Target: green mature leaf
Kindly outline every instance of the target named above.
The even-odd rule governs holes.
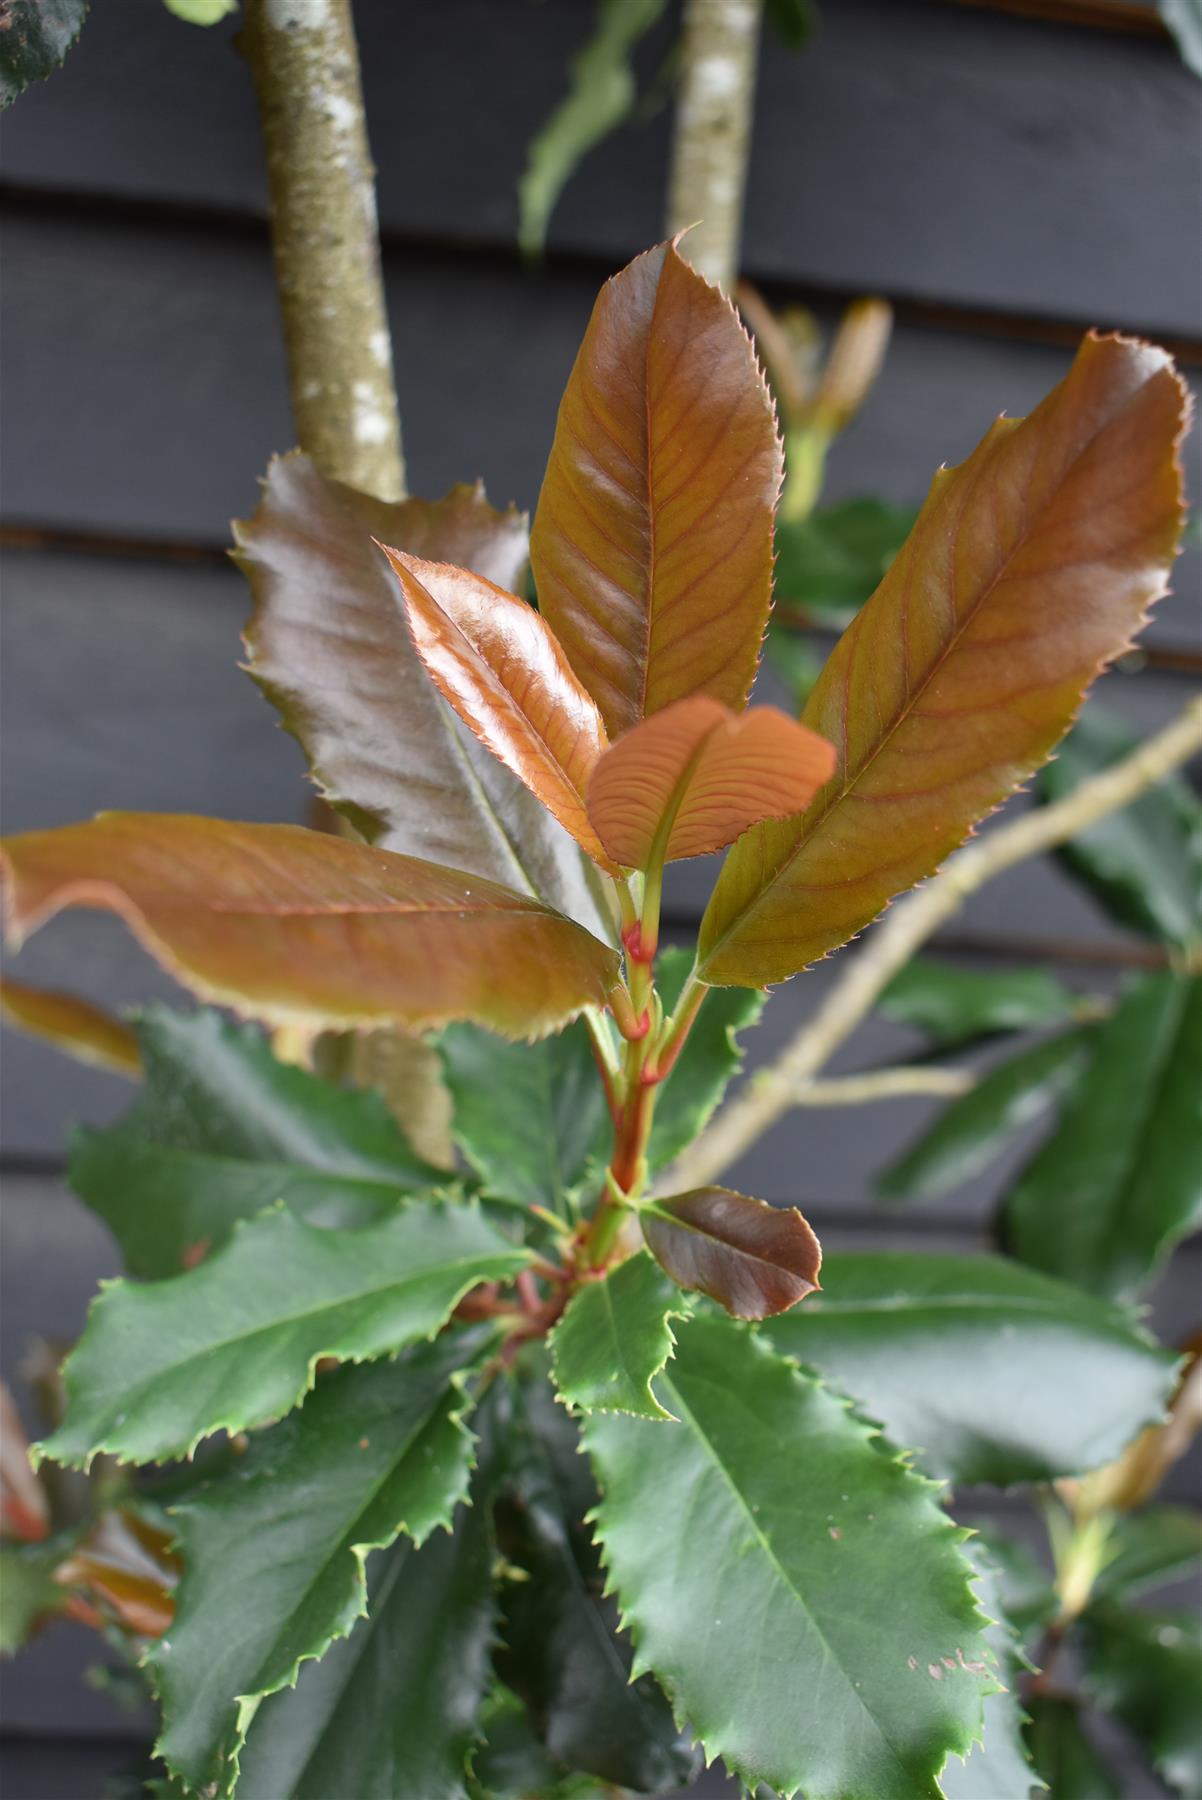
[[[1175,40],[1183,62],[1197,75],[1202,76],[1202,0],[1157,0],[1160,13]]]
[[[527,550],[526,518],[512,508],[501,514],[487,503],[482,487],[460,484],[439,501],[381,502],[327,478],[300,453],[272,461],[254,518],[235,525],[239,561],[256,601],[245,635],[249,671],[304,749],[313,778],[325,796],[369,841],[534,894],[594,930],[609,930],[603,878],[534,796],[455,717],[430,680],[412,644],[399,585],[373,538],[421,557],[457,564],[511,591],[519,588]]]
[[[1202,805],[1186,779],[1174,773],[1146,791],[1133,804],[1094,823],[1059,850],[1060,858],[1120,924],[1179,946],[1197,942],[1200,934],[1199,902],[1202,897]],[[1137,749],[1139,740],[1122,720],[1095,704],[1088,707],[1039,780],[1040,797],[1050,801],[1065,797],[1083,781]]]
[[[1018,1682],[1024,1665],[1015,1629],[1007,1617],[1001,1599],[1001,1578],[978,1540],[973,1540],[966,1551],[977,1573],[977,1600],[983,1612],[995,1621],[984,1634],[1007,1688],[986,1698],[984,1706],[984,1741],[963,1760],[950,1757],[939,1782],[946,1800],[1027,1800],[1032,1789],[1044,1787],[1032,1765],[1022,1734],[1026,1716],[1017,1694]]]
[[[345,1641],[335,1643],[321,1660],[302,1667],[296,1685],[271,1695],[256,1712],[241,1758],[237,1800],[400,1800],[466,1800],[466,1767],[488,1683],[496,1611],[490,1581],[493,1552],[490,1505],[494,1465],[486,1408],[481,1408],[481,1457],[468,1503],[458,1508],[451,1532],[438,1532],[418,1549],[405,1540],[372,1558],[368,1570],[368,1612]]]
[[[320,1657],[366,1613],[365,1567],[368,1551],[386,1548],[402,1532],[417,1545],[450,1520],[466,1495],[474,1457],[473,1438],[465,1428],[467,1363],[482,1349],[481,1336],[455,1333],[411,1350],[396,1360],[341,1368],[322,1380],[298,1411],[262,1435],[225,1471],[170,1507],[185,1567],[169,1637],[152,1646],[147,1658],[165,1717],[157,1752],[192,1788],[233,1792],[239,1747],[263,1696],[294,1684],[301,1661]]]
[[[948,1752],[964,1755],[981,1729],[983,1697],[994,1689],[959,1537],[939,1508],[932,1486],[885,1452],[874,1431],[814,1378],[773,1353],[763,1338],[725,1320],[698,1316],[681,1328],[675,1360],[659,1379],[660,1396],[682,1422],[675,1425],[593,1413],[582,1430],[604,1496],[594,1515],[604,1559],[637,1648],[636,1669],[654,1671],[711,1756],[721,1755],[736,1776],[812,1800],[914,1800],[939,1794],[936,1778]]]
[[[240,1226],[226,1245],[190,1273],[150,1284],[110,1283],[93,1304],[83,1338],[63,1368],[69,1407],[62,1425],[38,1452],[63,1463],[85,1465],[102,1450],[137,1463],[189,1455],[202,1438],[218,1430],[241,1431],[283,1416],[312,1386],[315,1363],[326,1355],[361,1362],[434,1335],[464,1292],[481,1281],[510,1278],[529,1261],[529,1253],[502,1236],[474,1204],[415,1204],[381,1223],[351,1233],[309,1226],[284,1209],[272,1210]]]
[[[780,620],[771,621],[765,644],[765,657],[767,662],[788,688],[796,711],[802,710],[821,672],[823,658],[813,642],[799,632],[786,628]]]
[[[1184,1800],[1199,1800],[1202,1795],[1202,1734],[1198,1728],[1202,1697],[1202,1624],[1196,1615],[1142,1612],[1107,1602],[1090,1609],[1083,1622],[1086,1684],[1105,1709],[1114,1713],[1144,1748],[1161,1778]]]
[[[664,1696],[648,1675],[632,1683],[630,1645],[618,1634],[614,1609],[603,1600],[598,1556],[583,1519],[598,1498],[579,1448],[578,1431],[537,1372],[509,1390],[512,1412],[505,1426],[509,1504],[497,1513],[505,1561],[528,1578],[509,1581],[504,1589],[500,1674],[526,1701],[550,1753],[571,1768],[640,1792],[659,1792],[687,1781],[695,1763],[688,1736],[679,1734]]]
[[[1046,1625],[1058,1609],[1058,1602],[1051,1574],[1025,1542],[1010,1537],[992,1521],[984,1523],[975,1522],[973,1527],[991,1563],[1001,1609],[1014,1628],[1026,1639],[1035,1630]]]
[[[556,1389],[567,1406],[578,1411],[616,1411],[653,1419],[671,1418],[654,1395],[652,1382],[670,1360],[675,1342],[671,1320],[688,1317],[689,1306],[678,1287],[665,1278],[651,1258],[642,1251],[606,1275],[578,1290],[550,1339]]]
[[[821,17],[813,0],[767,0],[766,16],[785,46],[794,50],[804,48],[819,27]]]
[[[1097,1293],[1126,1298],[1138,1292],[1174,1245],[1202,1221],[1202,979],[1166,973],[1147,976],[1131,984],[1113,1016],[1095,1034],[1093,1058],[1064,1110],[1059,1129],[1030,1162],[1004,1205],[1003,1228],[1008,1248],[1025,1262]]]
[[[470,1026],[450,1027],[438,1041],[454,1106],[454,1137],[488,1192],[529,1205],[539,1205],[561,1214],[570,1212],[581,1187],[603,1162],[612,1134],[612,1124],[585,1025],[579,1021],[560,1034],[531,1045],[511,1044]]]
[[[955,1047],[988,1034],[1034,1029],[1061,1024],[1076,1017],[1079,997],[1044,970],[1035,968],[998,971],[968,970],[919,956],[902,969],[882,992],[877,1009],[892,1022],[909,1026],[926,1034],[942,1047]]]
[[[875,593],[836,645],[807,704],[803,722],[836,746],[840,768],[802,815],[752,827],[728,854],[701,925],[698,974],[710,984],[762,986],[784,979],[838,947],[877,916],[891,898],[928,876],[981,819],[1042,763],[1072,721],[1089,681],[1128,646],[1150,603],[1165,592],[1181,527],[1181,479],[1177,448],[1185,426],[1185,392],[1164,352],[1119,336],[1085,338],[1068,375],[1026,421],[999,419],[965,463],[938,473],[914,529]]]
[[[61,64],[78,37],[88,10],[88,0],[7,0],[0,27],[0,111],[10,105],[33,81],[47,78]]]
[[[235,1223],[280,1200],[312,1224],[342,1227],[361,1226],[394,1212],[402,1195],[446,1178],[415,1155],[377,1094],[337,1088],[300,1068],[278,1062],[260,1033],[209,1010],[186,1015],[155,1006],[141,1017],[136,1030],[145,1068],[146,1087],[118,1125],[105,1129],[82,1128],[73,1139],[69,1178],[78,1196],[110,1226],[130,1274],[151,1279],[177,1273],[199,1245],[209,1250],[225,1239]]]
[[[664,1167],[684,1151],[705,1126],[744,1059],[737,1035],[759,1021],[767,996],[753,988],[710,991],[675,1066],[658,1093],[647,1157],[652,1173]],[[692,951],[673,947],[661,953],[656,963],[655,984],[668,1012],[675,1007],[693,963]]]
[[[561,1767],[553,1762],[534,1732],[524,1703],[510,1690],[498,1683],[483,1705],[478,1726],[482,1741],[473,1753],[468,1787],[472,1800],[561,1800]],[[590,1782],[586,1791],[582,1779],[581,1800],[594,1800],[595,1790]]]
[[[924,1468],[960,1483],[1042,1481],[1113,1461],[1141,1427],[1159,1417],[1172,1388],[1175,1359],[1152,1342],[1124,1311],[1001,1257],[869,1252],[832,1254],[823,1268],[824,1288],[801,1307],[760,1328],[777,1349],[814,1367],[862,1405],[894,1442],[917,1448]]]
[[[1089,1036],[1083,1031],[1072,1031],[1029,1048],[990,1069],[965,1095],[952,1101],[906,1151],[877,1178],[880,1197],[894,1202],[936,1198],[983,1172],[1016,1133],[1037,1121],[1074,1086],[1088,1062]]]
[[[1109,1556],[1093,1586],[1097,1597],[1130,1596],[1194,1575],[1202,1566],[1202,1513],[1183,1506],[1153,1505],[1136,1514],[1123,1515],[1113,1520],[1107,1542]]]
[[[823,623],[845,625],[879,585],[916,521],[917,508],[899,508],[874,498],[863,497],[816,510],[802,521],[778,520],[775,540],[777,557],[775,587],[777,602],[797,605]]]
[[[634,107],[638,87],[630,58],[639,41],[664,12],[666,0],[599,0],[595,30],[585,46],[570,60],[570,89],[530,143],[525,170],[518,185],[520,217],[518,242],[525,256],[539,256],[544,248],[548,223],[562,190],[587,153],[625,121]]]
[[[39,1620],[63,1609],[69,1596],[53,1579],[54,1570],[63,1559],[64,1548],[61,1543],[21,1545],[0,1544],[0,1655],[12,1655],[28,1640]]]
[[[1123,1800],[1121,1789],[1086,1735],[1080,1705],[1073,1699],[1042,1695],[1033,1697],[1029,1703],[1031,1718],[1027,1738],[1034,1763],[1046,1782],[1054,1800]]]
[[[239,0],[164,0],[168,10],[186,22],[202,26],[210,26],[237,11]]]

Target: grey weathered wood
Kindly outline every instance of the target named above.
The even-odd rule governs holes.
[[[1199,89],[1168,43],[915,0],[831,0],[813,49],[799,57],[768,36],[764,48],[747,211],[746,266],[752,275],[1040,315],[1196,334],[1201,290],[1195,230]],[[567,61],[589,32],[594,8],[582,0],[532,6],[519,0],[361,0],[357,10],[384,228],[395,233],[511,246],[515,229],[515,188],[529,140],[563,92]],[[98,12],[56,80],[25,95],[5,127],[8,179],[25,185],[262,212],[265,196],[248,77],[231,47],[232,26],[196,32],[165,16],[159,0],[129,0]],[[552,245],[620,261],[661,233],[669,115],[663,110],[651,123],[625,128],[591,157],[567,191],[552,230]],[[672,37],[667,25],[646,46],[641,62],[650,75]]]

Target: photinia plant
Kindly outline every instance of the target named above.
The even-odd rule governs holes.
[[[147,1086],[125,1122],[76,1140],[72,1180],[122,1245],[131,1278],[105,1288],[64,1371],[66,1411],[35,1460],[108,1473],[100,1520],[55,1547],[60,1575],[138,1637],[162,1712],[166,1792],[254,1800],[665,1792],[718,1756],[749,1791],[843,1800],[1027,1791],[1015,1648],[993,1598],[997,1573],[941,1508],[941,1481],[1054,1482],[1109,1464],[1164,1412],[1177,1367],[1113,1299],[1002,1258],[823,1255],[802,1213],[713,1185],[677,1192],[668,1170],[715,1108],[766,989],[836,950],[933,869],[1053,750],[1097,673],[1127,646],[1166,584],[1180,529],[1184,391],[1164,352],[1119,336],[1087,336],[1064,380],[1026,420],[999,419],[963,465],[941,470],[901,552],[822,670],[801,719],[747,704],[768,623],[782,454],[772,402],[737,314],[668,243],[639,258],[603,288],[568,385],[528,549],[538,610],[523,598],[525,521],[463,486],[438,502],[377,502],[325,478],[301,455],[275,461],[236,551],[254,594],[247,667],[304,748],[317,787],[356,835],[131,813],[13,838],[4,847],[9,935],[16,944],[65,907],[110,909],[194,995],[273,1028],[283,1061],[251,1025],[152,1010],[130,1039],[78,1014],[94,1054],[143,1066]],[[377,1095],[338,1087],[316,1073],[332,1032],[432,1032],[455,1108],[456,1167],[418,1155]],[[665,864],[729,847],[694,947],[660,945]],[[34,1542],[25,1572],[44,1581],[53,1555]],[[46,1027],[71,1031],[70,1003],[58,998]]]

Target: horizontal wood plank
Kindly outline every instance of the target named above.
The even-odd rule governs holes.
[[[924,0],[839,0],[822,8],[822,29],[805,55],[788,51],[769,33],[764,46],[747,210],[745,267],[754,276],[1195,336],[1202,286],[1195,230],[1200,89],[1169,42]],[[566,65],[590,32],[594,8],[584,0],[408,0],[360,0],[357,12],[383,225],[391,235],[512,246],[516,187],[530,139],[564,91]],[[93,19],[56,80],[26,94],[6,123],[6,179],[26,187],[261,213],[266,205],[249,76],[232,48],[233,22],[200,32],[168,16],[159,0],[128,0]],[[616,263],[661,233],[670,118],[664,109],[648,122],[626,126],[590,157],[567,191],[552,229],[552,247]],[[674,29],[669,21],[646,44],[639,63],[647,80],[660,64]]]

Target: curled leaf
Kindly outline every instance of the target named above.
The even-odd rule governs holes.
[[[708,1187],[649,1203],[639,1210],[644,1236],[657,1261],[680,1287],[701,1291],[719,1303],[733,1316],[755,1321],[783,1312],[817,1289],[822,1253],[817,1237],[797,1208],[779,1208],[724,1188]]]
[[[1181,525],[1181,478],[1177,449],[1188,413],[1185,391],[1166,352],[1123,337],[1086,337],[1067,377],[1024,422],[1001,418],[962,466],[939,472],[914,529],[874,595],[842,637],[806,704],[805,722],[837,746],[839,770],[800,818],[753,827],[728,858],[702,923],[700,972],[710,983],[760,985],[784,979],[846,941],[878,914],[891,897],[927,876],[983,816],[1039,765],[1070,723],[1086,688],[1104,665],[1123,651],[1166,586]]]
[[[600,294],[565,393],[531,538],[531,557],[542,611],[615,735],[687,694],[706,693],[738,710],[744,707],[757,664],[770,603],[773,512],[781,481],[782,454],[771,400],[744,329],[729,302],[666,243],[638,258],[608,282]]]
[[[694,695],[643,721],[603,754],[587,788],[589,817],[605,849],[623,866],[646,869],[656,859],[668,861],[706,854],[724,847],[757,821],[801,812],[834,771],[834,747],[774,707],[759,707],[741,716],[705,695]]]
[[[0,1019],[32,1036],[45,1040],[78,1060],[135,1079],[141,1072],[141,1060],[136,1036],[129,1026],[96,1006],[69,994],[36,988],[7,977],[0,977]]]
[[[393,1022],[417,1028],[466,1017],[512,1037],[536,1037],[565,1023],[588,1004],[603,1004],[618,967],[615,952],[542,902],[471,875],[292,826],[249,825],[181,815],[106,813],[87,823],[13,837],[3,845],[9,937],[16,945],[63,908],[82,905],[118,913],[153,957],[194,993],[271,1023],[308,1022],[345,1027]]]
[[[590,774],[609,745],[598,707],[578,680],[546,621],[527,603],[481,577],[451,565],[427,561],[381,545],[399,581],[416,650],[439,691],[479,740],[529,788],[593,858],[615,871],[587,817],[584,795]]]

